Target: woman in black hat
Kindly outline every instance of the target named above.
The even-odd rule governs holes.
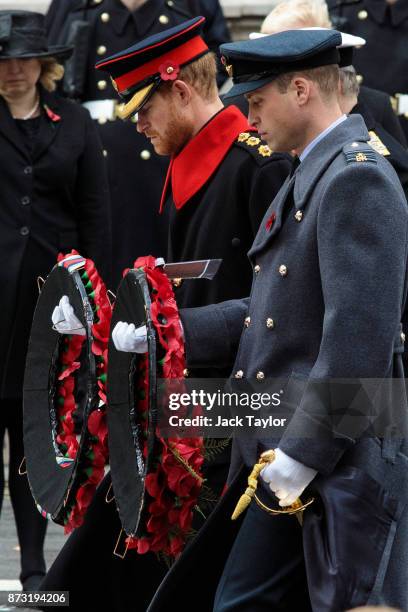
[[[48,47],[42,14],[23,11],[0,11],[0,292],[0,448],[7,428],[10,443],[9,486],[21,552],[21,581],[25,590],[36,589],[45,571],[43,551],[46,523],[35,507],[26,478],[18,475],[18,468],[24,456],[22,426],[22,387],[25,358],[32,317],[38,295],[37,276],[46,276],[56,262],[58,252],[67,252],[74,248],[86,257],[92,258],[104,276],[108,276],[110,264],[109,206],[102,148],[92,121],[87,111],[75,103],[58,98],[53,92],[64,71],[58,62],[70,56],[71,49],[66,47]],[[0,509],[4,490],[2,456],[0,452]]]

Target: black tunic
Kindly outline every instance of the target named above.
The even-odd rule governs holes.
[[[168,261],[187,261],[196,259],[219,258],[223,260],[219,271],[213,280],[186,280],[176,291],[176,297],[179,307],[194,307],[246,296],[250,290],[252,274],[247,255],[264,213],[280,188],[289,171],[290,164],[289,155],[272,153],[250,128],[245,118],[236,107],[231,106],[223,110],[212,119],[178,156],[172,180],[187,193],[191,182],[190,197],[177,209],[175,203],[182,195],[174,184],[167,194],[166,208],[170,209]],[[192,174],[189,169],[192,155],[199,154],[203,159],[217,157],[217,149],[225,146],[226,127],[234,122],[242,128],[234,134],[231,126],[226,131],[233,137],[219,164],[214,161],[211,174],[208,178],[208,162],[196,165]]]

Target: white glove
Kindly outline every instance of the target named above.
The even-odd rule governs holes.
[[[146,325],[136,328],[134,324],[129,324],[125,322],[119,321],[116,325],[112,332],[112,339],[116,349],[119,351],[128,352],[132,352],[142,354],[148,352],[147,333]]]
[[[279,500],[279,505],[282,507],[291,505],[301,495],[304,490],[317,474],[317,471],[303,464],[292,458],[278,448],[275,451],[275,460],[268,465],[262,470],[261,475],[262,479],[266,482]]]
[[[54,308],[52,315],[52,322],[55,330],[62,334],[86,335],[85,329],[80,321],[75,314],[72,305],[70,304],[68,296],[64,295],[60,300],[59,305]]]

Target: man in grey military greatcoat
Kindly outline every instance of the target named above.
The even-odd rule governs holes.
[[[405,337],[400,322],[405,299],[408,215],[406,199],[392,166],[366,143],[371,138],[360,115],[343,116],[337,101],[340,34],[335,31],[285,31],[262,39],[222,45],[221,49],[235,85],[230,95],[246,94],[249,104],[249,119],[273,151],[292,151],[297,155],[293,171],[268,209],[249,254],[253,269],[253,283],[250,298],[181,311],[189,367],[234,364],[234,378],[254,384],[258,390],[271,378],[305,379],[291,422],[277,443],[276,436],[251,439],[235,438],[228,490],[201,535],[172,568],[148,610],[188,609],[194,596],[194,610],[221,612],[301,611],[333,612],[371,603],[387,603],[408,611],[408,527],[406,505],[408,498],[408,446],[403,432],[373,436],[364,426],[360,431],[333,426],[328,414],[342,402],[343,417],[349,416],[348,398],[360,379],[393,380],[404,378],[401,359]],[[303,532],[292,516],[272,516],[253,500],[245,514],[219,577],[217,592],[209,595],[211,567],[206,572],[204,589],[196,596],[200,581],[195,579],[194,550],[209,541],[216,521],[221,521],[239,470],[247,476],[262,451],[276,447],[276,459],[263,470],[258,496],[263,504],[277,509],[291,505],[302,493],[306,500],[314,490],[317,499],[303,514]],[[220,532],[219,542],[212,542],[213,566],[218,566],[225,530]],[[134,332],[122,330],[128,341]],[[138,351],[139,341],[135,337],[133,350]],[[350,381],[342,388],[337,382]]]

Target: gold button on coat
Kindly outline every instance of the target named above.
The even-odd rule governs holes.
[[[257,372],[256,376],[257,380],[262,381],[260,380],[264,380],[265,376],[265,375],[262,371],[258,371],[260,372]]]
[[[164,25],[169,23],[169,18],[165,15],[160,15],[159,20],[160,23]]]
[[[184,369],[183,371],[183,375],[184,377],[188,377],[189,375],[189,371],[188,369]]]
[[[104,1],[102,0],[93,0],[93,4],[97,5],[102,3]]]
[[[171,280],[172,284],[175,288],[179,288],[182,284],[183,283],[183,279],[181,278],[176,278]]]
[[[255,274],[258,274],[260,272],[261,268],[259,264],[257,264],[256,266],[255,264],[254,270]]]
[[[106,46],[102,45],[99,45],[97,49],[97,54],[99,55],[103,55],[105,54],[107,50]]]
[[[108,156],[108,151],[105,149],[103,149],[103,156],[106,157]]]
[[[269,329],[273,329],[275,325],[274,320],[271,318],[267,318],[266,323],[267,328]]]
[[[288,271],[287,266],[282,264],[279,268],[279,274],[284,277],[288,274]]]
[[[360,20],[364,20],[367,19],[368,15],[368,12],[366,10],[362,10],[358,12],[358,17]]]
[[[101,14],[101,18],[100,16],[102,22],[105,23],[109,22],[110,18],[110,14],[106,12],[105,12]]]
[[[251,320],[251,319],[249,316],[245,318],[244,323],[245,327],[247,327],[248,328],[250,324]]]
[[[105,90],[107,86],[107,81],[105,80],[100,80],[97,82],[97,86],[99,90]]]
[[[235,378],[238,379],[242,379],[244,375],[244,372],[242,370],[238,370],[235,374]]]
[[[149,160],[151,158],[151,154],[149,150],[142,150],[140,154],[140,157],[144,160]]]
[[[401,332],[400,338],[401,336],[401,341],[404,343],[406,339],[405,333],[403,332]]]
[[[356,75],[356,79],[359,85],[360,84],[363,82],[363,76],[359,74]]]
[[[299,211],[296,212],[295,217],[296,221],[301,222],[303,218],[303,212],[299,210]]]
[[[105,116],[102,116],[98,118],[98,124],[102,125],[106,124],[108,120]]]

